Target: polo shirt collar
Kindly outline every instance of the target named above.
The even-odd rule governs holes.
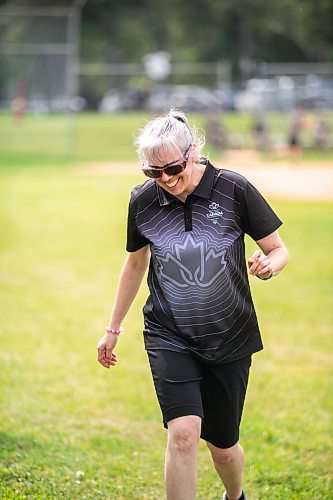
[[[191,194],[206,199],[210,199],[212,189],[214,184],[215,172],[214,168],[210,162],[207,159],[205,162],[206,168],[202,177],[199,183],[195,189]],[[165,206],[178,199],[176,197],[162,188],[156,183],[158,198],[160,206]]]

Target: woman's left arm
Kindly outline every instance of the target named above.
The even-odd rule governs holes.
[[[256,241],[262,252],[256,250],[252,256],[248,260],[249,273],[262,279],[267,279],[272,276],[279,274],[281,270],[285,267],[289,259],[288,251],[281,239],[277,231],[276,231],[261,239]]]

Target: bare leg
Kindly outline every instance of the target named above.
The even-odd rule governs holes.
[[[176,418],[168,422],[168,443],[166,452],[165,467],[165,476],[167,500],[195,500],[196,496],[197,476],[196,464],[197,454],[201,428],[201,418],[197,416],[192,415]]]
[[[221,479],[226,489],[229,500],[238,500],[242,494],[242,475],[245,461],[244,452],[239,443],[230,448],[222,449],[223,448],[218,448],[207,442],[207,445],[210,450],[213,460],[215,468]]]

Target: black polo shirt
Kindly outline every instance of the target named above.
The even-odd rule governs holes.
[[[196,189],[183,202],[158,186],[154,180],[149,180],[138,186],[132,191],[129,207],[127,243],[127,250],[133,253],[149,243],[151,251],[151,257],[148,276],[149,296],[143,310],[145,322],[144,336],[146,349],[164,349],[178,351],[190,351],[210,363],[224,363],[242,358],[263,348],[256,316],[251,296],[245,258],[244,233],[248,234],[256,241],[274,232],[282,223],[259,192],[246,178],[232,171],[215,168],[206,160],[206,169]]]

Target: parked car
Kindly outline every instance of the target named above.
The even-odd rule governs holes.
[[[294,80],[289,76],[285,76],[281,75],[274,78],[273,80],[276,84],[276,105],[273,109],[285,111],[291,111],[295,107],[296,99],[296,86]]]
[[[122,107],[121,92],[117,89],[111,89],[104,95],[99,104],[98,109],[101,113],[113,113],[118,111],[122,109]]]
[[[86,100],[82,97],[78,96],[71,98],[65,95],[60,95],[49,101],[50,112],[55,113],[67,113],[68,111],[75,112],[80,112],[85,108],[86,104]]]
[[[208,89],[197,86],[191,85],[177,85],[173,87],[171,95],[171,106],[189,111],[198,111],[203,110],[214,109],[217,107],[218,103],[217,99],[214,93]]]
[[[255,112],[269,110],[277,110],[290,111],[296,107],[300,107],[312,109],[329,109],[333,107],[333,87],[332,80],[326,82],[316,75],[307,75],[303,83],[297,83],[289,76],[282,75],[273,78],[253,79],[248,80],[244,90],[238,92],[235,97],[235,106],[238,111]]]
[[[174,85],[162,84],[155,87],[147,99],[147,108],[151,111],[161,111],[171,107],[182,109],[186,111],[196,111],[212,109],[216,108],[218,105],[218,100],[215,94],[211,90],[195,85]]]
[[[304,84],[299,86],[297,89],[297,105],[304,108],[309,109],[333,109],[333,83],[332,79],[325,79],[321,78],[316,75],[308,75],[305,80]]]
[[[86,102],[84,98],[80,96],[76,96],[71,98],[65,95],[61,95],[48,99],[45,95],[41,94],[37,94],[28,97],[26,101],[26,108],[27,112],[32,114],[39,115],[43,115],[51,113],[57,113],[80,112],[85,106]]]
[[[236,92],[232,87],[230,84],[226,83],[220,83],[215,90],[215,94],[218,102],[219,107],[221,111],[235,111],[236,107],[235,106],[235,98]]]
[[[166,109],[170,106],[170,102],[172,89],[172,85],[166,84],[159,84],[161,85],[156,85],[150,93],[147,99],[146,106],[149,111],[158,112]]]
[[[132,110],[138,110],[143,108],[145,103],[146,97],[146,92],[140,89],[130,88],[124,89],[120,89],[114,88],[107,91],[101,100],[99,104],[98,108],[101,113],[114,113],[119,111]]]
[[[50,111],[50,107],[49,102],[45,97],[45,96],[41,94],[37,94],[27,98],[26,103],[26,108],[28,113],[31,113],[37,115],[45,115],[49,113]]]
[[[247,112],[252,112],[270,109],[274,109],[277,105],[277,83],[270,79],[251,79],[247,81],[245,89],[243,91],[239,91],[235,96],[235,106],[238,111]]]

